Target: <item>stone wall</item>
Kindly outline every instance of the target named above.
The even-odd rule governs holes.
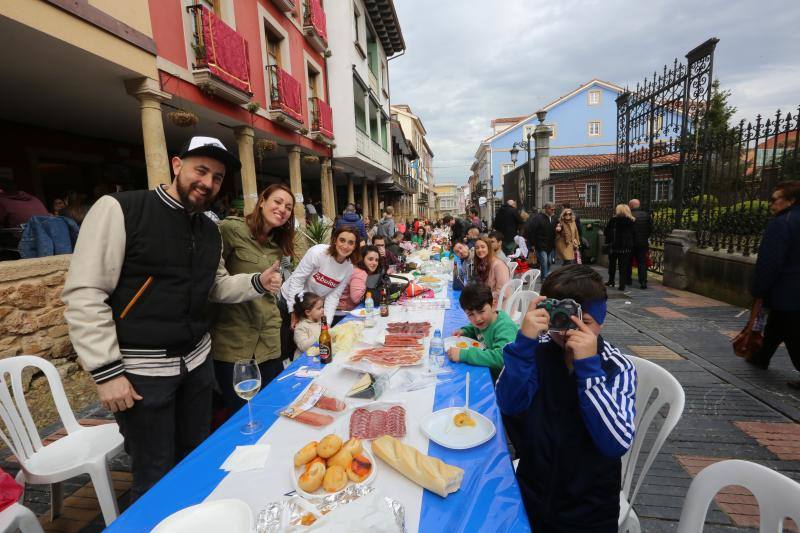
[[[0,359],[20,355],[38,355],[51,361],[58,369],[63,379],[79,370],[76,360],[76,355],[69,338],[67,326],[64,317],[64,304],[60,298],[69,265],[71,254],[51,257],[0,262]]]

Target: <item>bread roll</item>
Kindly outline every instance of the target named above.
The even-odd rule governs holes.
[[[346,471],[348,478],[355,483],[359,483],[365,480],[371,473],[373,466],[370,460],[363,455],[359,454],[354,456],[350,464],[347,466]]]
[[[346,486],[348,479],[344,468],[338,465],[334,465],[327,469],[324,476],[323,487],[327,492],[336,492],[343,489]]]
[[[327,466],[330,467],[334,465],[342,466],[342,468],[347,468],[350,464],[353,459],[353,456],[350,451],[342,447],[336,454],[327,460]]]
[[[315,456],[309,463],[307,463],[305,467],[305,471],[308,472],[308,471],[314,463],[319,463],[323,465],[324,466],[326,466],[326,461],[320,457],[319,456]]]
[[[459,489],[463,478],[464,471],[460,468],[448,465],[440,460],[423,454],[413,447],[405,444],[390,436],[386,435],[372,441],[371,449],[374,454],[409,479],[427,489],[443,497]]]
[[[357,438],[351,438],[342,445],[343,449],[347,449],[353,456],[355,456],[362,453],[363,448],[361,440]]]
[[[326,467],[320,462],[312,462],[309,468],[299,477],[298,486],[304,491],[311,493],[315,492],[322,484],[326,474]]]
[[[325,459],[329,458],[336,454],[342,446],[342,439],[336,435],[332,434],[329,434],[320,441],[317,446],[317,455]]]
[[[306,464],[312,460],[317,456],[317,441],[312,441],[299,450],[294,456],[294,465],[297,467]]]

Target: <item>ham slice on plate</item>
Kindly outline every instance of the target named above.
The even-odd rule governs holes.
[[[402,438],[406,435],[405,410],[402,406],[394,406],[387,410],[370,410],[362,408],[356,409],[352,414],[350,420],[350,438],[371,439],[377,438],[384,435],[389,435],[396,438]]]

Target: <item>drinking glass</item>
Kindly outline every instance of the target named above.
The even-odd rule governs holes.
[[[253,420],[252,406],[250,400],[257,394],[260,389],[261,383],[261,378],[258,366],[254,359],[243,359],[235,361],[233,375],[233,386],[235,391],[238,396],[247,401],[249,416],[249,421],[241,429],[242,434],[252,434],[260,430],[263,426],[262,422]]]

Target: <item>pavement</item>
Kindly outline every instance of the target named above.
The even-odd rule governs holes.
[[[609,313],[603,329],[604,337],[628,353],[651,360],[671,372],[682,385],[686,394],[686,405],[682,418],[662,449],[646,477],[634,506],[645,532],[675,531],[684,498],[694,475],[707,465],[719,460],[734,458],[757,462],[800,481],[800,393],[787,388],[785,381],[798,378],[782,345],[768,370],[755,369],[733,354],[730,341],[748,320],[746,310],[688,292],[667,288],[651,277],[647,291],[632,287],[624,293],[609,288]],[[64,503],[61,515],[51,521],[48,486],[30,486],[26,492],[25,504],[38,514],[45,531],[94,532],[104,529],[94,491],[87,476],[63,483]],[[758,506],[752,495],[739,487],[728,487],[716,497],[708,513],[705,532],[753,531],[758,525]],[[121,509],[126,508],[130,486],[129,459],[123,453],[110,465]],[[110,414],[95,406],[77,415],[85,425],[112,421]],[[13,475],[19,470],[16,461],[7,451],[0,453],[0,466]],[[60,437],[56,427],[42,431],[51,441]],[[649,449],[647,440],[641,458]],[[799,531],[792,523],[789,530]]]

